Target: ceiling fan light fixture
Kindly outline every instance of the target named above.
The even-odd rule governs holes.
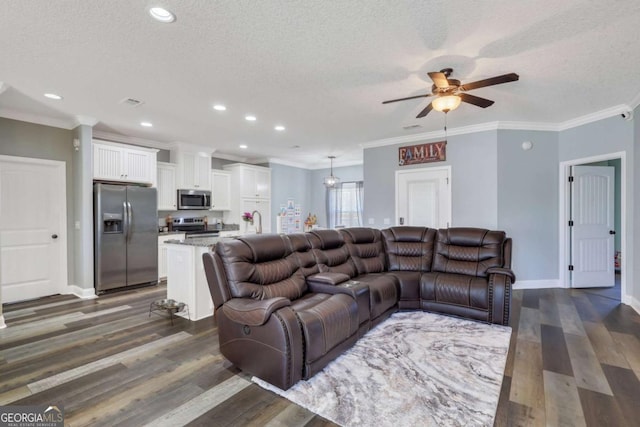
[[[461,97],[457,95],[443,95],[445,96],[440,96],[436,98],[432,101],[432,106],[434,110],[442,112],[447,112],[457,109],[461,103]]]
[[[333,175],[333,159],[335,159],[335,156],[327,156],[330,160],[331,164],[330,169],[330,175],[324,178],[324,180],[323,184],[328,188],[334,188],[340,184],[340,178],[336,176]]]

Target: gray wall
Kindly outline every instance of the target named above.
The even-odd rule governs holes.
[[[295,203],[301,205],[302,213],[301,220],[304,221],[310,211],[310,193],[309,189],[310,181],[310,171],[305,169],[273,163],[268,166],[271,168],[271,227],[272,232],[276,232],[276,216],[279,212],[281,206],[286,206],[288,200],[293,199]]]
[[[498,229],[505,230],[513,239],[512,268],[517,272],[518,280],[550,280],[558,278],[558,262],[559,258],[558,241],[559,188],[558,183],[559,172],[558,161],[558,132],[551,132],[508,130],[499,130],[497,156],[498,162],[497,197]],[[524,151],[521,146],[524,141],[531,141],[534,147],[528,151]]]
[[[389,227],[384,222],[384,218],[389,218],[392,224],[396,224],[395,213],[395,171],[451,165],[452,213],[452,227],[472,226],[492,229],[497,227],[497,183],[498,179],[497,140],[497,130],[454,136],[447,138],[447,161],[420,165],[398,166],[398,147],[417,144],[418,142],[364,149],[364,216],[366,220],[373,218],[375,227],[382,228]],[[436,139],[428,142],[435,142],[443,139]]]
[[[34,158],[63,161],[66,163],[66,189],[67,201],[66,205],[67,215],[67,236],[68,284],[74,284],[74,191],[73,168],[73,131],[2,118],[0,118],[0,154],[3,155]]]
[[[627,253],[622,252],[622,262],[633,262],[637,241],[634,237],[634,211],[633,206],[635,206],[634,195],[636,191],[634,183],[635,158],[634,149],[634,133],[636,128],[635,121],[628,121],[617,115],[612,117],[560,132],[559,137],[559,162],[618,152],[626,152],[626,177],[621,177],[626,183],[627,212],[626,225],[626,235],[630,239]],[[640,286],[634,283],[635,274],[632,270],[626,278],[627,294],[638,296],[640,292]],[[636,138],[635,145],[639,144]]]
[[[310,180],[308,192],[310,196],[310,213],[317,215],[317,225],[324,227],[328,227],[326,211],[326,188],[323,183],[325,177],[330,175],[330,168],[310,170]],[[333,167],[333,174],[340,178],[341,182],[363,181],[363,165],[353,165],[355,166]],[[366,200],[367,186],[365,181],[364,194],[364,200]],[[366,215],[365,216],[365,222],[364,226],[367,226]]]

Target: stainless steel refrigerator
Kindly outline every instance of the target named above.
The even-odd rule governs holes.
[[[155,188],[126,185],[119,185],[96,183],[94,187],[94,280],[96,292],[140,284],[156,284],[158,276],[158,238],[157,193]]]

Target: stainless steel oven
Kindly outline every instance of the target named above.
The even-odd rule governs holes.
[[[207,210],[211,208],[211,191],[195,190],[189,190],[183,189],[181,190],[177,190],[178,206],[178,210]]]

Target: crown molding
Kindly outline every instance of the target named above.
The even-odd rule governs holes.
[[[293,167],[301,169],[309,169],[306,164],[302,163],[279,158],[264,158],[258,160],[266,160],[263,162],[261,161],[256,163],[267,163],[271,164],[272,163],[281,165],[286,166]]]
[[[640,104],[640,91],[629,103],[630,108],[633,109],[637,108]]]
[[[504,121],[502,122],[498,122],[498,130],[518,130],[541,131],[559,131],[559,126],[555,124],[540,122],[530,122]]]
[[[0,82],[0,94],[1,94],[7,90],[9,86],[5,83],[1,81]]]
[[[238,162],[247,162],[247,158],[230,154],[227,154],[216,152],[214,156],[213,157],[225,160],[228,160]]]
[[[75,127],[82,125],[90,126],[91,127],[95,126],[98,122],[98,120],[89,116],[77,115],[74,117],[74,121]]]
[[[103,140],[122,143],[167,150],[172,149],[171,144],[166,143],[142,138],[128,136],[114,133],[97,130],[93,129],[93,138]]]
[[[46,126],[70,130],[78,126],[71,120],[63,119],[37,115],[32,114],[5,108],[0,108],[0,117]]]
[[[358,166],[363,165],[363,160],[355,160],[351,161],[337,162],[334,159],[333,168],[334,170],[340,168],[354,166]],[[313,170],[317,170],[330,169],[330,167],[328,166],[307,166],[306,169]]]
[[[634,109],[625,104],[621,104],[615,106],[579,117],[560,123],[557,130],[562,131],[567,130],[576,127],[607,118],[621,114],[629,111]]]
[[[169,150],[183,151],[198,152],[205,153],[211,156],[216,150],[216,148],[189,143],[178,141],[169,144]]]

